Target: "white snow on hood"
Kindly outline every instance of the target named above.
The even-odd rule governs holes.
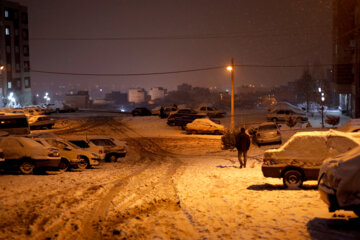
[[[341,207],[344,207],[352,205],[360,205],[360,146],[345,153],[332,158],[327,159],[322,167],[320,172],[321,174],[325,173],[328,183],[332,188],[336,189],[336,194],[338,202]]]

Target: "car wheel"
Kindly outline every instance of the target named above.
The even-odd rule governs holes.
[[[301,187],[303,182],[302,174],[299,171],[295,170],[288,170],[290,171],[286,171],[283,178],[283,182],[284,186],[290,189],[295,189]]]
[[[69,166],[70,165],[68,160],[64,159],[61,159],[61,161],[59,165],[59,170],[60,172],[64,172],[68,170]]]
[[[47,125],[47,129],[51,129],[52,127],[52,125]]]
[[[77,168],[79,169],[83,169],[87,168],[89,164],[87,160],[85,158],[81,158],[81,160],[78,164],[77,162]]]
[[[115,154],[110,154],[108,157],[108,161],[111,162],[116,162],[117,160],[117,155]]]
[[[32,174],[34,172],[35,166],[33,163],[27,160],[23,161],[19,167],[20,172],[23,174]]]
[[[274,117],[274,118],[271,119],[273,123],[274,121],[275,123],[278,122],[278,119]]]

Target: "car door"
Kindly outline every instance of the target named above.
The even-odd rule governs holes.
[[[0,141],[0,148],[4,149],[3,150],[5,160],[6,159],[20,159],[24,157],[25,156],[25,152],[24,145],[16,139],[12,138],[4,139],[3,137]]]

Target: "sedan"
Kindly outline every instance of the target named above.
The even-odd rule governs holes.
[[[201,119],[196,119],[192,122],[187,124],[186,127],[186,132],[189,133],[197,133],[216,134],[223,134],[225,130],[225,127],[222,125],[214,122],[208,118],[199,118]]]
[[[282,141],[281,134],[279,127],[276,123],[271,122],[267,122],[259,125],[259,127],[255,129],[256,133],[255,131],[254,139],[256,143],[260,146],[262,144],[277,143],[281,144]]]
[[[134,108],[136,109],[132,110],[131,114],[134,116],[151,116],[152,114],[150,110],[146,108],[142,107],[138,107],[140,108]]]
[[[332,130],[328,131],[299,132],[292,136],[284,145],[277,149],[272,149],[265,151],[262,169],[264,177],[283,178],[284,187],[295,188],[300,187],[305,180],[317,180],[319,175],[320,166],[325,159],[329,157],[333,157],[350,150],[356,147],[360,146],[359,140],[351,134]]]
[[[323,164],[320,170],[318,185],[318,190],[320,194],[320,198],[329,206],[329,211],[333,212],[341,209],[354,211],[356,215],[360,217],[360,148],[356,148],[341,155],[327,159]]]

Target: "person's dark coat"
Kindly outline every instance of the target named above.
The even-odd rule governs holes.
[[[240,133],[236,135],[236,142],[235,147],[236,147],[238,151],[244,152],[249,150],[250,144],[250,139],[249,135],[248,135],[244,132],[240,132]]]

